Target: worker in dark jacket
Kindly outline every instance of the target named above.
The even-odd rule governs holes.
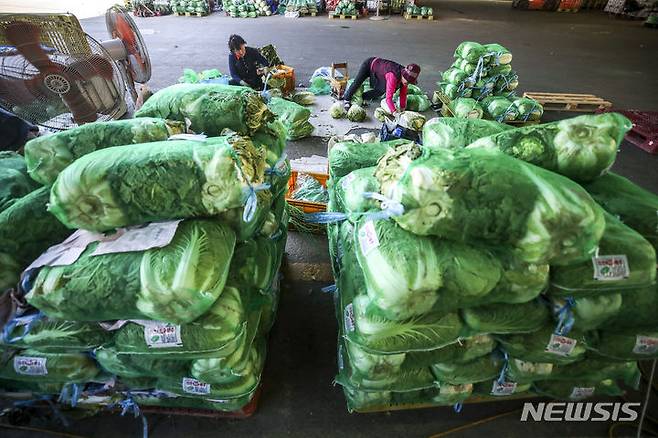
[[[228,43],[230,53],[228,59],[230,78],[229,85],[239,85],[248,86],[257,90],[261,90],[265,87],[261,78],[264,73],[264,67],[269,67],[269,63],[256,48],[247,47],[246,42],[241,36],[235,34],[230,36]]]
[[[371,100],[385,95],[387,106],[391,114],[404,111],[406,108],[408,83],[416,84],[420,71],[420,67],[416,64],[410,64],[404,67],[396,62],[376,57],[372,57],[365,60],[362,64],[354,80],[345,92],[343,97],[346,109],[350,107],[350,102],[355,92],[361,87],[365,80],[369,78],[371,89],[363,94],[364,101]],[[399,95],[399,111],[396,107],[393,97],[398,88],[400,90]]]

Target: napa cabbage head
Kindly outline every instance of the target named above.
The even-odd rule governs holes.
[[[395,376],[399,372],[406,357],[406,353],[388,354],[376,354],[367,352],[355,343],[347,341],[346,344],[351,366],[367,379],[376,380],[384,379],[391,376]]]

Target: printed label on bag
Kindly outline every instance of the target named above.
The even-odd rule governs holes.
[[[152,323],[144,326],[144,336],[147,347],[154,348],[181,347],[182,343],[180,332],[180,325],[171,324],[169,323]]]
[[[351,332],[355,330],[355,321],[353,309],[353,304],[351,303],[345,307],[344,312],[344,323],[345,329],[347,332]]]
[[[16,356],[14,359],[14,369],[17,374],[33,376],[48,375],[46,364],[47,359],[42,357],[38,357]]]
[[[356,174],[355,176],[354,172],[352,172],[350,173],[341,179],[341,186],[344,190],[345,189],[349,186],[350,183],[356,179]]]
[[[373,250],[379,246],[379,242],[377,234],[374,225],[373,221],[367,221],[359,230],[358,235],[361,252],[366,255]]]
[[[594,387],[574,387],[569,398],[573,400],[585,399],[594,395],[595,389]]]
[[[517,382],[502,382],[494,381],[492,387],[491,394],[495,396],[505,396],[514,394],[516,390],[517,386]]]
[[[572,352],[577,344],[577,340],[572,338],[552,334],[545,351],[551,353],[562,356],[569,356]]]
[[[607,281],[620,280],[629,277],[630,273],[627,257],[626,255],[610,255],[606,256],[600,256],[592,258],[594,270],[594,279],[602,281]]]
[[[210,384],[202,382],[198,380],[191,378],[183,378],[182,383],[182,387],[184,392],[192,394],[201,395],[206,395],[210,393]]]
[[[342,345],[340,345],[339,348],[337,358],[339,371],[342,371],[344,368],[343,349]]]
[[[658,338],[638,335],[636,337],[636,342],[632,352],[635,354],[643,354],[650,355],[654,354],[658,352]]]
[[[138,251],[143,251],[154,248],[161,248],[167,246],[173,239],[180,221],[161,222],[155,222],[142,227],[137,227],[118,230],[116,233],[104,237],[93,252],[92,256],[114,253],[118,253]]]

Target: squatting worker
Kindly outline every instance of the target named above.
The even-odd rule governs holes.
[[[230,53],[228,59],[229,70],[231,78],[229,82],[230,85],[237,85],[248,86],[257,90],[261,90],[265,87],[261,78],[264,72],[264,68],[270,66],[266,58],[256,49],[251,47],[247,47],[246,42],[241,36],[233,34],[229,38],[228,45]]]
[[[396,114],[398,110],[395,105],[393,97],[396,91],[400,90],[399,96],[400,112],[405,110],[407,102],[407,91],[409,83],[416,84],[420,71],[420,67],[416,64],[410,64],[404,67],[396,62],[376,57],[372,57],[365,60],[362,64],[350,87],[345,92],[343,97],[346,109],[348,109],[353,95],[361,86],[368,77],[372,89],[362,94],[365,101],[380,97],[385,94],[386,102],[391,114]]]

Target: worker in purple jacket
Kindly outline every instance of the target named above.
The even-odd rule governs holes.
[[[350,102],[354,94],[368,77],[372,89],[363,94],[364,101],[370,100],[380,97],[385,94],[386,103],[391,115],[405,110],[407,102],[407,91],[409,83],[416,84],[420,71],[420,67],[416,64],[410,64],[404,67],[396,62],[376,57],[372,57],[365,60],[362,64],[354,80],[345,92],[343,98],[347,110],[350,106]],[[399,97],[400,109],[396,108],[393,97],[398,88],[400,90]]]
[[[267,59],[261,54],[259,50],[246,45],[246,41],[240,36],[235,34],[230,36],[228,43],[230,53],[228,56],[229,72],[231,77],[228,84],[247,86],[261,91],[264,87],[261,77],[264,74],[265,68],[270,66]]]

